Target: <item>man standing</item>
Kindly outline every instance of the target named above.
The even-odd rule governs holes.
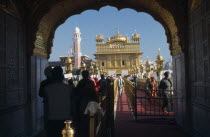
[[[42,81],[41,80],[39,91],[39,96],[43,98],[44,108],[44,127],[46,130],[47,122],[47,106],[46,99],[44,95],[45,95],[44,90],[47,85],[51,84],[53,80],[51,79],[53,79],[52,76],[52,68],[53,67],[49,66],[45,68],[44,73],[46,77],[46,79]]]
[[[172,83],[170,79],[169,78],[169,74],[170,74],[168,71],[164,73],[164,77],[165,76],[161,81],[159,86],[160,87],[158,88],[163,90],[162,94],[163,96],[163,102],[162,109],[164,113],[164,114],[168,114],[168,111],[166,109],[168,106],[168,96],[170,95],[170,91],[172,87]]]
[[[44,96],[46,97],[47,109],[47,131],[48,137],[61,137],[61,131],[64,126],[64,121],[67,120],[71,120],[72,116],[72,88],[68,85],[64,83],[63,82],[64,79],[63,72],[62,68],[59,66],[55,66],[52,71],[53,77],[53,83],[52,83],[48,85],[44,88]]]
[[[93,101],[97,101],[97,97],[96,92],[95,85],[93,81],[89,79],[89,72],[85,70],[83,72],[82,70],[82,75],[83,79],[79,81],[79,82],[76,87],[76,95],[78,99],[77,104],[76,103],[77,107],[76,114],[77,112],[76,123],[77,123],[76,130],[78,134],[77,137],[88,137],[89,131],[89,116],[84,114],[86,108],[89,102]]]
[[[123,90],[124,87],[124,81],[121,76],[120,76],[118,80],[118,91],[121,97],[122,93],[123,95],[124,89]]]
[[[104,75],[102,73],[101,78],[99,81],[99,92],[101,96],[102,94],[107,87],[107,82]]]

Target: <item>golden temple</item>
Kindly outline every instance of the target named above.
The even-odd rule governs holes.
[[[140,51],[140,35],[136,33],[132,35],[131,40],[130,42],[129,37],[125,37],[121,35],[120,34],[118,28],[116,32],[117,33],[113,37],[109,38],[108,37],[106,42],[104,42],[104,36],[102,35],[97,35],[96,38],[96,51],[95,55],[96,63],[100,70],[106,70],[108,74],[108,75],[119,74],[126,75],[128,74],[128,70],[135,66],[136,67],[140,67],[140,66],[142,62],[141,60],[143,52]]]

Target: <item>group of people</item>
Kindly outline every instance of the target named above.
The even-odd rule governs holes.
[[[85,115],[84,112],[86,108],[88,103],[92,101],[98,102],[98,96],[103,93],[110,79],[105,79],[104,75],[101,75],[101,79],[99,81],[91,79],[87,70],[82,71],[82,75],[83,79],[81,79],[75,87],[74,83],[72,79],[68,80],[68,84],[64,83],[64,79],[63,70],[59,65],[53,68],[49,66],[45,69],[44,73],[46,77],[46,79],[40,83],[39,96],[43,98],[44,110],[44,122],[46,131],[48,137],[61,137],[61,131],[64,127],[64,120],[73,120],[73,126],[75,129],[75,137],[81,137],[88,136],[89,129],[88,126],[89,121],[88,120],[88,115]]]
[[[151,103],[155,103],[154,100],[154,98],[158,97],[162,97],[163,98],[162,105],[162,112],[163,110],[164,114],[168,114],[167,108],[168,106],[168,102],[170,101],[168,101],[170,94],[171,96],[172,86],[172,82],[169,77],[170,73],[168,71],[164,73],[164,78],[161,80],[159,86],[157,83],[154,77],[148,78],[147,77],[146,84],[145,88],[148,90],[146,90],[146,94],[148,98],[148,101]]]

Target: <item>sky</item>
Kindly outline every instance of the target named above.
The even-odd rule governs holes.
[[[155,61],[158,53],[158,48],[160,48],[160,52],[163,57],[165,61],[168,61],[171,57],[167,40],[163,26],[158,22],[154,20],[152,16],[146,13],[142,12],[137,12],[131,9],[123,9],[119,11],[114,7],[107,6],[102,8],[98,11],[94,10],[89,10],[85,11],[80,14],[69,17],[65,22],[57,28],[55,34],[53,42],[52,53],[51,53],[49,61],[58,61],[60,56],[67,56],[71,46],[73,45],[73,38],[72,40],[74,30],[76,26],[80,28],[82,41],[81,42],[81,50],[83,55],[87,55],[94,60],[94,54],[96,50],[96,46],[95,37],[99,34],[103,34],[104,38],[111,37],[115,35],[118,27],[121,35],[131,38],[132,34],[136,32],[140,34],[141,37],[140,42],[140,50],[143,52],[142,59],[146,60],[148,55],[149,60]]]

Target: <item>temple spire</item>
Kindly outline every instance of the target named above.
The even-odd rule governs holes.
[[[116,30],[116,34],[119,35],[119,27],[117,27]]]

